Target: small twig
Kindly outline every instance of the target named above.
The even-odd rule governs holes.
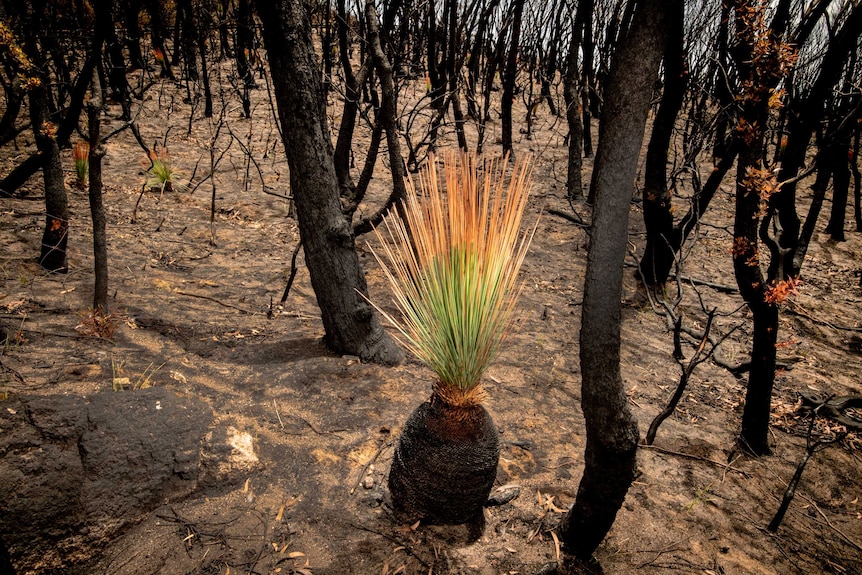
[[[417,553],[413,551],[411,547],[404,542],[394,537],[380,531],[360,525],[351,523],[350,525],[357,529],[378,535],[399,546],[409,555],[416,559],[423,567],[430,569],[433,567],[422,559]]]
[[[662,411],[654,418],[649,427],[645,439],[646,444],[652,445],[659,427],[675,410],[684,393],[691,376],[697,366],[708,359],[712,354],[714,348],[704,354],[716,310],[712,309],[708,314],[706,325],[700,342],[688,364],[683,368],[678,385],[671,399]],[[675,356],[678,362],[682,367],[681,346],[677,348],[678,337],[682,327],[682,315],[677,320],[674,332],[675,336]],[[679,357],[676,356],[676,350],[679,350]]]
[[[172,292],[180,295],[202,299],[208,300],[228,308],[234,309],[241,312],[246,314],[253,315],[253,312],[225,302],[209,296],[176,290],[178,291]]]
[[[94,335],[77,334],[54,332],[37,329],[20,328],[19,331],[30,333],[37,334],[43,337],[48,336],[75,339],[90,340],[101,341],[112,344],[116,343],[110,339]]]
[[[835,397],[832,394],[811,411],[809,423],[806,438],[806,451],[796,468],[795,472],[785,491],[780,505],[774,517],[767,527],[767,531],[775,533],[781,524],[788,509],[794,497],[803,472],[811,457],[816,453],[819,448],[824,447],[837,442],[842,438],[843,434],[837,434],[832,440],[822,440],[812,441],[812,436],[815,422],[820,410],[830,401]]]
[[[729,293],[738,293],[739,290],[737,286],[716,283],[687,276],[680,275],[679,280],[695,285],[700,285],[712,288],[720,292]],[[676,274],[671,273],[669,277],[676,279]]]
[[[355,484],[349,492],[352,496],[360,484],[366,473],[368,469],[377,459],[382,452],[382,451],[391,446],[392,442],[388,441],[381,445],[372,458],[364,465],[361,471]]]
[[[563,211],[551,208],[547,210],[549,214],[555,215],[562,218],[567,220],[581,227],[589,227],[589,224],[582,219],[576,215],[571,214]]]
[[[146,183],[144,183],[141,188],[140,193],[136,201],[131,219],[131,223],[136,223],[137,215],[137,211],[140,202],[147,188]]]
[[[638,444],[638,448],[653,450],[663,454],[672,455],[711,464],[726,470],[727,471],[733,471],[741,474],[746,477],[751,476],[745,471],[727,464],[719,462],[706,458],[687,453],[674,451],[662,448],[654,445]]]
[[[313,424],[306,419],[299,415],[289,412],[285,414],[299,420],[304,423],[316,434],[321,436],[329,434],[338,436],[338,431],[344,431],[346,430],[340,429],[328,431],[321,431],[316,428]],[[281,423],[281,419],[279,416],[279,420]],[[282,425],[283,429],[284,427],[283,423]]]
[[[283,422],[279,413],[276,400],[274,398],[273,402],[274,408],[280,425],[283,430],[285,426]]]
[[[288,296],[297,272],[297,256],[303,244],[301,237],[300,240],[297,244],[294,250],[291,261],[291,271],[284,291],[279,304],[283,306]]]
[[[862,332],[862,327],[842,326],[834,324],[825,320],[819,319],[812,316],[803,308],[797,303],[792,300],[787,300],[790,305],[786,310],[795,315],[803,317],[817,324],[826,326],[836,330],[858,332]]]
[[[813,500],[810,499],[803,496],[808,502],[818,513],[823,519],[828,527],[834,531],[851,546],[862,552],[862,545],[852,539],[842,531],[835,526]]]
[[[676,542],[671,543],[660,549],[652,552],[656,555],[650,560],[642,563],[637,566],[637,570],[651,565],[660,558],[663,554],[674,551],[680,551],[684,549],[679,547],[679,546],[688,542],[693,536],[689,536]],[[644,551],[645,553],[649,551]]]

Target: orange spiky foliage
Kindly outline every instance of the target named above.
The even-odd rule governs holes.
[[[481,378],[511,328],[514,307],[522,288],[517,276],[536,227],[523,234],[520,229],[531,187],[531,168],[529,159],[515,161],[509,181],[504,177],[508,159],[483,161],[480,165],[475,155],[447,152],[442,155],[442,180],[433,154],[418,175],[418,187],[410,180],[405,204],[406,222],[393,213],[385,218],[383,228],[374,230],[382,246],[382,255],[371,249],[385,271],[393,292],[400,319],[374,306],[399,330],[401,343],[434,371],[438,378],[433,394],[451,406],[476,405],[482,400]]]

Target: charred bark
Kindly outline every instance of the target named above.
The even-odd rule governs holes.
[[[783,27],[782,6],[786,6],[786,0],[781,1],[771,25],[765,29],[759,29],[759,19],[753,16],[759,9],[749,0],[736,0],[732,5],[737,35],[731,47],[732,55],[743,89],[738,97],[740,112],[735,134],[740,151],[737,162],[732,255],[736,281],[744,300],[752,313],[753,325],[751,363],[739,444],[757,456],[769,453],[768,434],[772,389],[774,385],[778,318],[777,302],[769,295],[773,284],[763,274],[760,266],[761,256],[759,245],[762,209],[769,197],[768,191],[757,180],[764,170],[763,155],[770,92],[782,78],[787,63],[780,61],[780,31]],[[775,58],[767,65],[757,65],[752,58],[755,42],[767,42],[768,49]]]
[[[249,60],[249,56],[254,52],[254,25],[253,14],[251,9],[250,0],[239,0],[236,9],[236,32],[234,53],[236,61],[238,75],[246,89],[254,89],[256,84]]]
[[[831,214],[826,230],[834,241],[846,241],[844,229],[846,220],[846,211],[849,195],[850,178],[851,174],[849,160],[851,153],[850,141],[851,135],[848,130],[839,128],[839,133],[834,135],[827,148],[827,153],[832,175],[833,189]]]
[[[93,310],[105,311],[108,307],[108,263],[106,233],[106,216],[103,201],[102,176],[102,159],[106,153],[101,141],[101,117],[103,102],[103,95],[98,78],[98,71],[94,71],[93,77],[91,95],[86,107],[87,112],[89,149],[88,158],[88,193],[92,224],[94,263],[94,283]],[[111,0],[95,0],[93,4],[96,11],[97,22],[110,22],[110,14]],[[100,30],[104,30],[106,26],[97,24],[97,32],[94,36],[91,51],[95,58],[101,53],[104,37]]]
[[[583,40],[583,57],[581,91],[581,108],[583,132],[583,152],[585,157],[591,157],[593,153],[593,147],[591,131],[591,100],[595,83],[594,63],[595,51],[595,43],[593,30],[594,0],[580,0],[578,7],[578,12],[583,14]]]
[[[619,54],[610,72],[603,121],[605,127],[596,159],[596,200],[586,272],[580,341],[580,356],[582,379],[582,407],[586,423],[587,439],[584,473],[574,505],[565,517],[560,529],[566,549],[582,559],[590,558],[611,527],[636,472],[636,453],[639,434],[637,421],[629,409],[620,368],[621,299],[623,263],[626,251],[628,214],[650,100],[666,39],[666,7],[660,0],[639,2],[632,26],[622,41]]]
[[[165,44],[166,31],[167,27],[164,16],[162,12],[162,5],[160,0],[144,0],[144,6],[148,13],[150,18],[150,32],[153,51],[160,69],[160,76],[175,80],[171,64]]]
[[[420,519],[427,523],[438,524],[484,523],[483,507],[487,500],[495,479],[500,450],[498,432],[489,414],[481,405],[462,407],[447,406],[440,398],[432,397],[431,401],[423,403],[409,417],[399,438],[388,479],[388,484],[396,517],[403,521],[412,523]]]
[[[512,111],[517,73],[518,56],[523,12],[525,0],[514,0],[510,42],[503,77],[503,82],[501,100],[501,126],[502,148],[504,154],[509,153],[510,157],[513,150],[512,123]]]
[[[672,210],[672,195],[669,185],[667,167],[669,151],[676,121],[682,106],[687,86],[687,70],[684,52],[684,1],[673,0],[667,3],[669,31],[669,36],[664,56],[664,92],[654,121],[648,146],[644,171],[643,214],[646,231],[646,244],[639,268],[641,279],[648,285],[654,286],[666,283],[679,246],[674,245],[674,220]]]
[[[365,361],[391,364],[401,361],[403,354],[380,326],[369,303],[362,297],[368,291],[355,249],[355,239],[348,221],[342,212],[333,160],[333,152],[323,103],[317,57],[313,49],[310,20],[301,0],[258,2],[257,7],[264,25],[264,35],[282,131],[291,140],[284,143],[290,171],[290,183],[295,202],[299,227],[312,284],[321,311],[327,347],[337,352],[356,355]]]
[[[787,141],[781,156],[781,168],[778,175],[779,181],[787,182],[770,201],[770,207],[776,212],[782,231],[778,241],[782,253],[781,260],[772,262],[768,271],[769,277],[776,277],[780,265],[784,276],[777,279],[798,276],[813,232],[808,234],[804,226],[800,228],[800,219],[797,209],[797,183],[795,179],[805,162],[811,137],[826,115],[826,104],[834,99],[832,95],[833,88],[839,80],[848,57],[855,48],[862,31],[862,6],[856,6],[841,28],[830,41],[826,52],[818,68],[818,75],[808,92],[802,97],[791,98],[788,106]],[[821,154],[818,160],[818,178],[822,175],[827,177],[831,162]],[[813,204],[806,219],[806,225],[810,219],[813,225],[820,211],[813,212]],[[824,146],[828,146],[829,142],[824,141]],[[815,187],[815,193],[819,193],[819,189]]]
[[[345,94],[341,120],[334,152],[334,165],[339,185],[340,195],[346,212],[352,214],[358,205],[356,188],[350,173],[350,161],[351,149],[361,94],[361,88],[365,84],[371,65],[370,61],[363,63],[358,72],[354,73],[349,54],[348,24],[345,4],[345,0],[337,0],[336,6],[337,12],[337,35],[339,46],[340,60],[344,76]],[[376,159],[376,148],[374,152]]]
[[[30,110],[31,122],[41,162],[45,195],[45,223],[38,262],[47,271],[64,273],[68,270],[67,257],[67,244],[69,224],[69,216],[67,196],[55,128],[49,121],[47,83],[44,79],[41,84],[30,91]]]
[[[570,200],[583,199],[583,180],[581,171],[583,154],[583,132],[582,115],[580,101],[578,55],[581,49],[584,21],[584,6],[588,4],[588,0],[580,0],[578,10],[573,26],[567,60],[567,67],[564,82],[564,97],[566,104],[566,117],[569,131],[567,175],[567,195]]]
[[[375,217],[359,222],[353,231],[357,235],[366,233],[381,222],[385,214],[394,206],[401,212],[403,203],[407,196],[404,162],[402,156],[396,121],[397,105],[397,95],[394,82],[392,66],[383,50],[380,38],[380,28],[377,14],[372,1],[368,0],[365,8],[368,33],[369,51],[380,81],[382,97],[378,119],[385,131],[390,163],[393,185],[392,191],[386,203]]]

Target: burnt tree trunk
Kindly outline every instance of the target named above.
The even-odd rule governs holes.
[[[585,468],[574,505],[565,517],[560,529],[566,549],[583,559],[589,559],[611,527],[635,474],[639,433],[637,421],[628,406],[620,368],[621,301],[624,257],[626,253],[628,214],[652,91],[666,41],[666,6],[661,0],[647,0],[639,4],[631,28],[623,39],[609,77],[603,114],[604,129],[596,159],[596,203],[590,232],[591,246],[588,256],[580,337],[580,356],[582,380],[582,407],[586,424]]]
[[[669,36],[664,56],[664,91],[653,125],[647,152],[644,172],[643,215],[646,231],[646,244],[639,268],[641,279],[647,284],[653,286],[665,283],[673,266],[677,250],[672,209],[672,194],[669,188],[667,171],[668,153],[673,135],[675,122],[682,106],[687,86],[687,72],[684,51],[684,2],[680,0],[667,1],[668,8]]]
[[[108,306],[108,265],[106,231],[106,218],[102,195],[102,159],[105,154],[105,150],[100,141],[101,94],[95,81],[92,99],[87,106],[87,113],[89,125],[89,184],[88,191],[93,230],[94,270],[94,287],[93,310],[106,310]]]
[[[778,241],[782,256],[771,263],[768,273],[770,277],[777,277],[779,266],[783,272],[779,280],[799,275],[820,209],[820,204],[812,204],[804,225],[800,228],[800,219],[797,209],[797,184],[795,178],[804,164],[812,134],[824,119],[827,103],[832,97],[833,89],[840,78],[848,57],[855,49],[859,37],[862,32],[862,6],[856,6],[841,28],[830,40],[828,47],[818,68],[817,76],[804,97],[791,100],[788,106],[787,143],[781,155],[781,168],[778,175],[779,181],[789,181],[770,200],[771,206],[775,209],[782,231]],[[830,161],[821,154],[818,158],[818,181],[814,192],[820,194],[821,175],[828,181]],[[824,147],[829,147],[826,141]]]
[[[107,74],[108,83],[111,90],[111,98],[121,105],[122,112],[121,119],[130,120],[131,114],[130,89],[126,77],[127,69],[122,44],[118,36],[112,18],[98,20],[95,25],[103,29],[99,32],[105,34],[106,40],[106,59],[108,67]]]
[[[482,120],[478,124],[477,129],[478,133],[477,142],[477,153],[483,153],[484,140],[486,128],[490,122],[490,117],[491,95],[494,85],[494,77],[501,63],[501,59],[505,48],[505,30],[501,30],[497,40],[493,47],[489,47],[483,79],[483,100],[481,116]]]
[[[461,60],[456,67],[456,57],[458,49],[458,13],[457,8],[458,2],[454,0],[447,0],[448,20],[448,46],[445,64],[448,83],[448,90],[455,122],[455,129],[459,148],[463,151],[467,151],[468,147],[464,128],[465,120],[460,101],[459,82]]]
[[[128,50],[131,69],[134,70],[144,68],[145,64],[140,45],[141,29],[140,31],[139,19],[141,8],[141,0],[127,0],[123,8],[123,13],[126,30],[126,45]]]
[[[731,49],[733,60],[740,77],[743,88],[737,99],[741,113],[734,133],[740,150],[737,162],[732,256],[736,281],[744,300],[752,313],[753,325],[751,363],[739,443],[757,456],[769,453],[768,431],[772,390],[774,385],[778,320],[778,305],[770,297],[769,284],[760,267],[759,233],[761,225],[762,207],[768,200],[768,191],[758,183],[757,175],[764,172],[763,156],[770,90],[783,78],[785,66],[779,61],[782,7],[788,4],[782,0],[768,30],[757,29],[758,18],[751,16],[760,8],[751,0],[737,0],[731,3],[736,32]],[[759,65],[752,60],[757,42],[768,42],[767,49],[776,56],[769,66]]]
[[[172,80],[175,79],[171,65],[171,61],[165,46],[165,39],[167,35],[167,25],[162,10],[162,3],[158,0],[144,0],[144,6],[150,17],[150,33],[153,50],[160,68],[160,75]]]
[[[252,55],[254,48],[254,21],[250,3],[250,0],[239,0],[236,9],[236,31],[234,52],[237,68],[237,73],[243,84],[246,89],[252,89],[256,87],[256,84],[251,66],[249,62],[249,56]]]
[[[103,95],[98,78],[98,69],[93,73],[93,79],[90,98],[86,106],[88,125],[89,154],[88,159],[89,171],[88,193],[92,224],[94,263],[94,283],[93,310],[106,310],[108,306],[108,265],[106,231],[106,216],[103,203],[102,176],[102,159],[106,152],[100,140],[101,120],[103,101]],[[110,11],[112,0],[95,0],[94,5],[97,20],[110,22]],[[97,25],[93,41],[92,53],[96,58],[101,51],[104,37],[100,31],[105,29],[104,25]]]
[[[591,157],[593,153],[593,147],[591,131],[591,109],[590,102],[595,81],[594,66],[595,44],[593,29],[594,0],[580,0],[578,8],[579,15],[583,14],[582,42],[583,46],[583,55],[581,91],[581,108],[583,131],[583,151],[585,157]]]
[[[31,126],[33,131],[43,176],[45,199],[45,222],[38,261],[42,268],[48,271],[65,273],[68,269],[67,260],[67,243],[69,223],[69,215],[68,204],[58,142],[58,127],[50,119],[50,83],[48,77],[41,71],[38,75],[38,83],[29,90],[29,102]],[[26,48],[32,61],[36,64],[34,70],[45,70],[49,67],[36,42],[35,34],[27,34],[26,39]],[[44,11],[37,8],[29,25],[38,30],[49,30],[44,20]]]
[[[65,273],[67,269],[67,243],[69,224],[68,204],[59,149],[56,137],[55,127],[49,121],[46,88],[47,83],[43,81],[39,86],[30,91],[30,115],[35,138],[41,161],[45,194],[45,224],[38,263],[47,271]]]
[[[447,107],[446,92],[446,80],[445,55],[446,45],[440,42],[438,36],[442,27],[437,24],[436,6],[434,0],[429,0],[426,16],[427,36],[427,76],[430,89],[430,107],[434,110],[429,133],[429,152],[436,149],[439,128]]]
[[[197,82],[200,77],[196,57],[197,38],[198,34],[192,0],[177,0],[176,4],[174,54],[174,65],[178,64],[178,57],[181,51],[186,67],[186,77],[193,82]]]
[[[860,135],[862,135],[862,122],[857,122],[853,142],[853,146],[848,154],[854,183],[854,212],[855,228],[857,232],[862,232],[862,172],[859,167],[858,162],[860,147]]]
[[[838,134],[831,134],[832,141],[827,144],[826,151],[831,168],[833,185],[832,206],[830,217],[826,230],[834,241],[846,241],[844,229],[846,220],[846,211],[849,195],[850,178],[851,174],[848,155],[851,151],[850,143],[851,135],[848,130],[839,128]]]
[[[514,0],[510,45],[504,70],[501,100],[501,127],[502,149],[504,154],[513,152],[512,122],[512,110],[517,72],[518,56],[523,11],[525,0]]]
[[[400,350],[382,329],[372,311],[372,307],[362,296],[367,293],[367,285],[355,249],[355,238],[340,205],[338,183],[334,167],[332,146],[323,103],[317,57],[313,48],[309,17],[301,0],[282,0],[256,3],[264,27],[264,39],[268,53],[273,84],[290,172],[290,184],[295,203],[306,263],[321,312],[327,346],[336,352],[356,355],[365,361],[392,364],[399,362],[403,356]]]
[[[579,74],[578,57],[581,48],[584,20],[583,7],[588,1],[580,0],[578,7],[578,11],[574,22],[570,41],[566,73],[564,81],[564,97],[566,104],[566,117],[569,130],[567,177],[567,195],[570,200],[583,198],[582,158],[583,154],[583,135],[584,127],[582,120],[578,79]]]
[[[367,0],[365,9],[368,33],[369,52],[380,81],[382,97],[378,120],[385,130],[393,184],[392,191],[386,203],[374,218],[359,222],[353,230],[357,235],[366,233],[381,222],[385,214],[395,205],[403,217],[402,203],[407,197],[404,162],[402,156],[396,121],[397,107],[397,99],[392,66],[383,50],[380,38],[380,28],[377,13],[371,0]]]
[[[367,78],[371,65],[370,60],[362,64],[358,72],[354,73],[349,54],[349,32],[345,0],[337,0],[336,6],[337,12],[337,36],[339,48],[340,61],[344,77],[344,90],[345,94],[341,120],[334,152],[334,165],[339,184],[340,194],[346,210],[352,214],[358,206],[356,187],[350,173],[350,163],[351,149],[361,94],[361,89]]]
[[[200,57],[201,65],[201,75],[204,91],[205,106],[204,115],[207,119],[213,117],[213,101],[208,68],[207,55],[208,50],[207,46],[208,26],[200,26],[197,30],[196,43]]]

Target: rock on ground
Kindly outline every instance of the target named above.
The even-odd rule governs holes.
[[[210,408],[197,398],[178,396],[164,388],[155,387],[133,391],[99,393],[88,398],[62,395],[22,397],[3,404],[0,414],[0,483],[3,487],[3,496],[0,500],[0,538],[8,547],[14,564],[23,564],[36,571],[59,568],[86,560],[104,542],[163,503],[186,496],[196,488],[201,469],[201,443],[213,418]]]

